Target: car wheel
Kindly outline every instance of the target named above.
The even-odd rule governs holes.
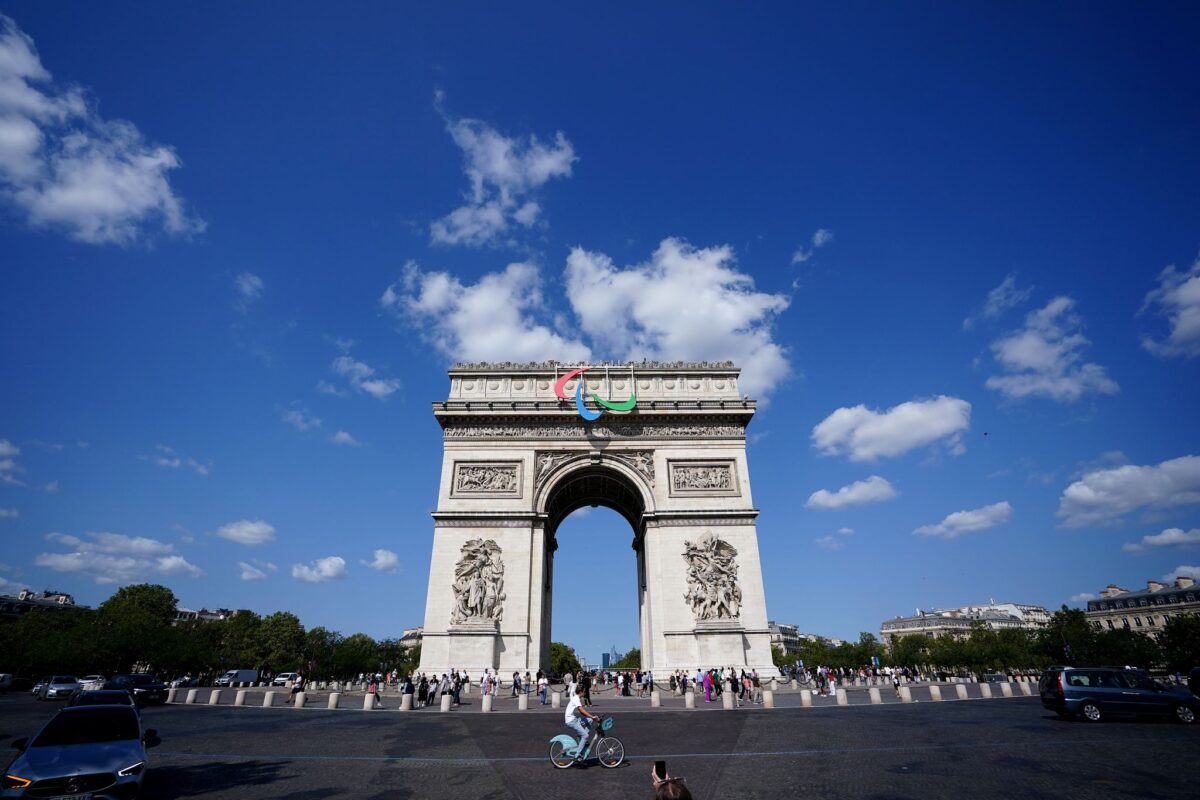
[[[1190,706],[1180,703],[1175,706],[1175,719],[1180,722],[1187,724],[1194,724],[1196,717],[1194,710]]]
[[[1101,709],[1093,702],[1090,701],[1083,703],[1080,709],[1083,719],[1090,722],[1099,722],[1102,718]]]

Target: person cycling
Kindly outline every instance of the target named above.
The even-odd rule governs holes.
[[[584,704],[585,689],[582,684],[578,684],[568,705],[564,716],[565,724],[579,734],[579,745],[575,760],[582,763],[593,721],[598,722],[600,717],[589,712]]]

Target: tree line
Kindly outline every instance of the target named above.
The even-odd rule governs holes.
[[[397,639],[375,639],[361,632],[346,636],[322,627],[306,629],[291,612],[278,612],[264,616],[244,609],[221,621],[175,621],[177,600],[169,588],[150,583],[122,587],[96,609],[72,607],[32,610],[15,619],[0,622],[0,670],[31,677],[54,673],[83,675],[93,673],[109,675],[137,668],[151,669],[165,679],[181,675],[216,676],[230,669],[257,669],[261,675],[300,670],[317,679],[336,679],[392,670],[405,674],[415,669],[420,657],[420,648],[405,649]]]
[[[966,637],[940,636],[933,638],[918,634],[897,637],[888,645],[881,644],[872,633],[863,632],[857,642],[835,646],[827,640],[803,641],[797,654],[787,654],[775,647],[775,664],[782,667],[801,659],[807,667],[857,668],[871,665],[875,656],[881,665],[910,666],[926,665],[949,671],[974,672],[1039,669],[1056,664],[1123,666],[1183,673],[1200,664],[1200,615],[1177,616],[1168,619],[1157,638],[1126,629],[1098,630],[1087,619],[1083,611],[1064,606],[1052,615],[1049,625],[1037,630],[1018,629],[990,630],[982,623],[974,623]]]

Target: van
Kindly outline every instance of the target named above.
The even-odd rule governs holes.
[[[1194,723],[1200,708],[1200,700],[1184,687],[1169,687],[1145,674],[1116,668],[1082,668],[1059,666],[1045,670],[1039,681],[1039,692],[1044,707],[1054,711],[1061,717],[1068,718],[1078,715],[1087,722],[1098,722],[1110,716],[1139,715],[1166,716],[1183,723]]]
[[[248,669],[236,669],[228,671],[214,681],[214,686],[233,686],[237,684],[244,683],[253,684],[258,678],[258,674],[256,670]]]
[[[298,674],[294,672],[284,672],[275,676],[273,683],[276,686],[286,686],[295,682],[298,678]]]

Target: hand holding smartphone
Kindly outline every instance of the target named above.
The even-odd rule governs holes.
[[[656,760],[654,766],[654,775],[659,782],[667,779],[666,763],[665,760]]]

